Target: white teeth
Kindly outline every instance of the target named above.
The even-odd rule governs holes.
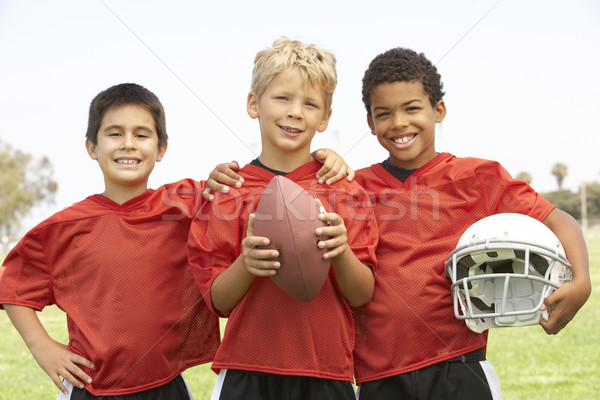
[[[285,130],[292,133],[297,133],[301,132],[301,130],[292,128],[285,127],[281,127]]]
[[[131,160],[119,159],[118,158],[117,163],[128,164],[136,164],[139,162],[136,160]]]
[[[402,144],[406,143],[414,138],[414,134],[413,136],[407,136],[394,139],[393,140],[395,143]]]

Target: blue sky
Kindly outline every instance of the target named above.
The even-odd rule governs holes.
[[[246,115],[245,106],[254,54],[282,36],[318,44],[336,52],[339,79],[329,128],[314,141],[314,147],[332,147],[356,169],[382,161],[387,155],[368,130],[360,92],[362,75],[373,57],[391,47],[408,47],[426,54],[437,66],[444,82],[448,115],[437,131],[437,150],[500,161],[514,176],[523,170],[531,174],[536,191],[556,190],[556,179],[549,173],[553,164],[560,161],[569,167],[564,186],[575,191],[582,181],[600,181],[598,112],[600,81],[600,4],[595,1],[556,1],[476,0],[404,2],[398,1],[361,2],[308,0],[291,4],[274,1],[237,2],[76,0],[30,1],[0,0],[0,140],[37,157],[48,156],[53,163],[59,188],[54,206],[37,210],[26,224],[25,229],[54,212],[104,188],[98,164],[88,158],[83,145],[89,102],[101,90],[120,82],[137,82],[156,92],[166,109],[170,145],[165,158],[154,170],[151,187],[186,177],[204,179],[217,163],[235,159],[244,165],[260,153],[258,125]]]

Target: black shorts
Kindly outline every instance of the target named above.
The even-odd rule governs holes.
[[[70,390],[70,397],[60,393],[56,400],[68,399],[71,400],[155,400],[192,400],[193,398],[183,377],[180,375],[171,381],[161,386],[155,388],[132,394],[111,396],[95,396],[84,389],[74,388]],[[64,381],[65,386],[70,387],[71,385]]]
[[[473,352],[417,370],[394,376],[361,384],[358,390],[358,400],[397,400],[401,399],[420,400],[496,400],[501,398],[499,381],[491,364],[485,360],[485,353],[483,348]]]
[[[226,400],[308,400],[356,400],[355,393],[351,382],[331,380],[311,377],[276,375],[250,371],[230,370],[223,370],[220,374],[211,399]]]

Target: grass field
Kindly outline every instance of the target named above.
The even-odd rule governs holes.
[[[541,327],[536,326],[508,329],[495,329],[491,331],[488,343],[488,358],[495,368],[500,380],[504,399],[533,400],[564,400],[568,399],[589,400],[600,398],[600,295],[597,290],[600,284],[600,235],[586,239],[590,258],[590,267],[592,286],[592,295],[571,323],[556,336],[547,336]]]
[[[504,400],[556,400],[574,399],[581,400],[596,399],[600,397],[600,294],[594,290],[591,297],[576,317],[558,336],[547,336],[539,326],[509,329],[495,329],[490,333],[488,357],[498,373],[502,388]],[[0,400],[48,400],[56,398],[57,391],[52,382],[37,365],[4,312],[0,312]],[[209,399],[216,376],[206,364],[189,370],[184,374],[196,399]],[[44,326],[56,340],[66,342],[66,323],[63,313],[53,306],[39,314]],[[600,236],[587,238],[593,289],[597,288],[600,283]]]

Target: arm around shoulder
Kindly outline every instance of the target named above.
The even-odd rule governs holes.
[[[544,303],[547,308],[553,307],[549,320],[540,322],[547,334],[556,334],[570,322],[578,311],[584,305],[591,293],[591,284],[589,272],[589,263],[587,247],[579,224],[573,217],[561,210],[555,208],[543,222],[559,239],[565,250],[567,258],[571,265],[572,277],[571,282],[566,283],[547,298]]]

